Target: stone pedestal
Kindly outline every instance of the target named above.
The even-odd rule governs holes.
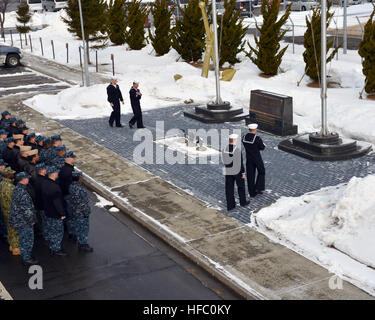
[[[313,133],[309,134],[306,134],[280,142],[278,146],[279,149],[314,161],[331,161],[346,160],[363,156],[371,150],[371,144],[348,139],[341,139],[337,133],[331,133],[327,136],[323,136],[318,133]]]
[[[216,123],[233,122],[240,121],[248,117],[248,113],[244,113],[242,108],[232,108],[229,102],[223,102],[222,104],[218,104],[211,102],[204,106],[197,106],[194,111],[185,111],[184,116],[197,120],[204,123]]]

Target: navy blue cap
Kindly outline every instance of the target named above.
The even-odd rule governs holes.
[[[58,169],[54,166],[48,166],[47,169],[47,174],[51,174],[57,172],[58,174],[59,170],[60,169]]]
[[[44,144],[51,143],[51,139],[47,137],[48,138],[44,138],[43,141]]]
[[[67,150],[65,146],[57,146],[59,147],[55,147],[55,149],[57,152],[66,151]]]
[[[13,137],[9,137],[7,138],[3,141],[7,144],[12,143],[10,142],[14,142],[14,138]]]
[[[9,120],[10,124],[12,124],[16,122],[17,120],[17,119],[13,117],[14,118],[10,118]]]
[[[3,111],[2,114],[2,116],[5,117],[7,115],[11,115],[11,113],[10,112],[6,110],[7,111]]]
[[[15,179],[19,181],[26,178],[30,178],[31,177],[28,173],[24,172],[19,172],[21,173],[17,173],[15,176]]]
[[[3,159],[0,159],[0,166],[8,166],[8,162],[7,164]]]
[[[0,135],[7,135],[8,133],[6,130],[2,129],[0,129]]]
[[[16,119],[16,124],[19,125],[20,124],[24,124],[25,122],[21,119],[17,120]]]
[[[24,125],[18,128],[23,131],[24,130],[28,130],[29,128]]]
[[[39,142],[44,140],[44,137],[40,135],[39,135],[37,136],[36,137],[36,142]]]
[[[64,158],[76,158],[76,155],[71,151],[67,152],[64,156]]]
[[[54,135],[56,136],[51,136],[51,140],[54,141],[62,141],[62,139],[60,135]]]
[[[28,139],[36,137],[36,134],[35,133],[31,133],[27,135],[27,137]]]
[[[35,168],[37,171],[47,169],[47,165],[43,162],[42,163],[38,163],[35,167]]]

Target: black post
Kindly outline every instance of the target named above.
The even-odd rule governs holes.
[[[11,42],[12,47],[13,45],[13,41],[12,30],[10,30]]]
[[[69,48],[68,43],[66,43],[66,47],[67,57],[67,65],[69,62]]]
[[[29,35],[30,47],[32,53],[33,51],[32,42],[30,33]]]
[[[98,72],[98,54],[96,49],[96,72]]]
[[[21,48],[22,50],[23,46],[23,45],[21,33],[19,33],[20,40]]]
[[[41,50],[42,56],[44,56],[44,52],[43,47],[42,39],[40,36],[40,40]]]
[[[82,68],[82,63],[81,50],[81,46],[79,46],[79,52],[80,64],[80,68]]]
[[[112,65],[112,69],[113,77],[115,75],[114,62],[114,56],[115,55],[111,54]]]
[[[55,59],[55,55],[54,44],[53,40],[51,40],[51,43],[53,55],[53,59]]]

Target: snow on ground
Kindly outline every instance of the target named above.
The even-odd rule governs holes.
[[[373,193],[375,189],[375,176],[371,175],[364,178],[352,178],[348,184],[325,188],[296,198],[286,197],[280,199],[274,204],[259,211],[253,218],[252,227],[256,220],[259,231],[324,266],[331,272],[338,274],[371,294],[375,296],[375,198]]]
[[[95,206],[102,208],[106,207],[107,206],[113,206],[113,203],[107,200],[96,193],[94,193],[98,200],[99,201],[95,203]]]

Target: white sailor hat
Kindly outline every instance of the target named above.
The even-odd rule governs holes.
[[[112,76],[111,79],[112,80],[118,80],[116,76]]]
[[[238,135],[236,134],[232,134],[228,136],[230,137],[228,138],[233,139],[238,139]]]
[[[252,123],[248,125],[248,128],[251,130],[257,129],[258,125],[259,124],[254,123]]]
[[[138,80],[134,80],[133,83],[135,84],[139,84],[139,81]]]

